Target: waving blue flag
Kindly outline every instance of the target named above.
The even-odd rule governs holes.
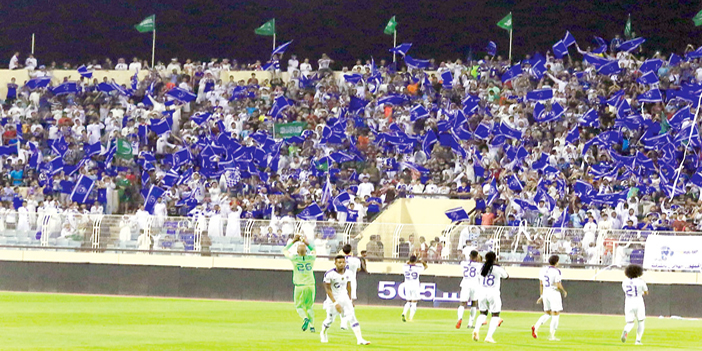
[[[612,61],[597,55],[587,54],[587,53],[583,55],[583,60],[591,64],[596,68],[600,68],[602,66],[612,62],[617,62],[616,60]]]
[[[304,220],[319,220],[323,219],[323,212],[322,210],[317,203],[312,203],[311,205],[306,208],[301,212],[297,215],[297,218]]]
[[[62,136],[58,139],[54,140],[54,141],[51,146],[52,150],[62,157],[64,157],[64,156],[68,150],[68,144],[63,136]]]
[[[521,66],[521,64],[517,64],[511,67],[502,75],[501,80],[504,83],[513,79],[519,76],[524,73],[523,72]]]
[[[77,83],[75,82],[66,82],[62,84],[51,89],[52,93],[55,95],[71,94],[75,94],[79,92],[79,87]]]
[[[576,41],[573,35],[568,31],[567,31],[563,40],[562,41],[566,47],[569,47],[576,44]]]
[[[27,81],[26,86],[30,88],[32,90],[39,88],[43,88],[47,87],[50,83],[51,81],[51,77],[48,77],[44,76],[46,77],[41,77],[33,78]]]
[[[522,132],[516,129],[513,129],[504,123],[502,123],[499,128],[499,132],[507,137],[518,140],[521,140],[522,136]]]
[[[84,152],[86,157],[90,157],[101,153],[102,149],[100,142],[99,141],[93,144],[84,144]]]
[[[104,93],[109,93],[115,90],[115,86],[109,83],[103,82],[97,85],[97,90]]]
[[[453,83],[453,77],[450,71],[447,70],[442,73],[441,72],[442,84],[442,88],[445,89],[452,89]]]
[[[649,71],[639,78],[637,80],[638,83],[647,85],[652,84],[657,84],[659,81],[657,74],[653,71]]]
[[[424,140],[422,144],[422,148],[428,158],[430,154],[432,149],[431,146],[438,141],[436,135],[433,131],[429,130],[426,134]]]
[[[646,61],[640,66],[639,70],[643,73],[651,72],[656,73],[657,73],[660,67],[662,66],[663,62],[661,59],[650,59]]]
[[[153,214],[154,206],[159,198],[165,193],[165,190],[158,187],[152,185],[149,190],[145,198],[144,210],[150,212],[148,213]]]
[[[168,119],[151,119],[151,123],[150,128],[153,132],[159,136],[166,133],[171,131],[171,127],[168,121]]]
[[[544,76],[547,71],[547,69],[543,61],[538,62],[532,66],[531,71],[533,75],[537,80],[541,80]]]
[[[598,45],[598,47],[591,51],[594,53],[597,54],[602,54],[607,51],[608,47],[607,43],[606,42],[603,38],[595,36],[594,38]]]
[[[421,69],[428,68],[430,65],[430,60],[425,60],[415,59],[409,56],[410,55],[405,55],[404,58],[405,63],[408,67],[412,68]]]
[[[545,123],[557,120],[565,113],[565,109],[558,103],[554,103],[552,106],[551,111],[547,112],[543,104],[537,103],[534,109],[534,118],[536,122],[541,123]]]
[[[391,52],[405,56],[411,47],[412,45],[412,43],[402,43],[396,47],[389,50]]]
[[[497,51],[497,46],[495,42],[491,41],[487,44],[486,50],[489,55],[494,57],[496,55]]]
[[[473,134],[477,138],[483,140],[488,139],[490,132],[490,130],[488,126],[482,123],[480,123],[476,128],[476,129]]]
[[[363,81],[363,75],[359,73],[353,73],[351,74],[346,74],[343,76],[345,81],[346,81],[355,85],[359,83],[362,79]]]
[[[282,111],[291,106],[293,105],[292,100],[286,98],[282,95],[275,99],[271,109],[269,113],[273,118],[278,118],[282,112]]]
[[[617,50],[630,52],[631,51],[637,48],[646,41],[645,40],[644,38],[639,37],[639,38],[632,39],[627,41],[623,43],[617,47]]]
[[[429,113],[423,105],[419,104],[415,106],[410,110],[410,115],[411,121],[415,121],[420,119],[429,117]]]
[[[185,102],[191,102],[195,100],[197,96],[193,93],[185,90],[178,87],[174,87],[165,94],[176,99]]]
[[[81,77],[84,77],[89,79],[92,78],[93,74],[93,72],[88,70],[86,66],[85,65],[81,65],[77,70]]]
[[[562,40],[560,40],[554,44],[552,48],[553,50],[554,55],[557,59],[561,59],[565,56],[568,55],[568,49],[567,47]]]
[[[549,100],[553,98],[553,89],[547,88],[546,89],[536,90],[531,91],[527,92],[526,96],[526,100],[529,101],[542,101]]]
[[[355,114],[364,109],[365,107],[369,102],[365,100],[352,96],[350,97],[349,107],[349,111],[353,114]]]
[[[621,72],[621,68],[619,66],[619,62],[615,60],[605,64],[599,67],[597,70],[598,73],[604,75],[612,75],[617,74]]]
[[[680,109],[670,118],[668,122],[674,130],[679,130],[682,126],[683,122],[692,118],[693,116],[690,110],[690,106],[688,105]]]
[[[580,134],[579,131],[578,126],[574,126],[567,134],[565,140],[566,142],[574,145],[579,139]]]
[[[86,176],[85,175],[81,175],[72,191],[70,196],[72,201],[80,203],[86,203],[91,192],[94,186],[94,181]]]
[[[507,180],[507,184],[509,188],[510,189],[515,192],[520,192],[523,190],[523,186],[516,174],[512,174]]]
[[[654,88],[643,94],[641,94],[637,96],[637,100],[640,102],[653,103],[658,102],[662,102],[663,100],[662,95],[659,89],[658,88]]]
[[[272,51],[271,56],[278,54],[284,54],[284,53],[293,41],[292,40],[290,41],[285,43],[277,47]]]
[[[682,58],[678,55],[674,53],[672,53],[670,57],[667,65],[672,67],[678,65],[682,60]]]
[[[445,213],[448,218],[454,223],[464,221],[468,221],[469,217],[467,213],[462,207],[458,207],[458,208],[451,209],[446,211]]]
[[[400,105],[408,101],[406,96],[402,95],[386,95],[378,99],[377,104],[379,105],[383,104],[390,105]]]

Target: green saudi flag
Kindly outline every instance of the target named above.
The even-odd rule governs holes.
[[[135,28],[141,33],[149,32],[154,31],[155,27],[155,15],[151,15],[140,22],[139,24],[135,25]]]
[[[624,33],[625,37],[629,38],[630,37],[631,37],[632,30],[632,26],[630,14],[629,16],[625,26]]]
[[[131,144],[128,140],[124,139],[118,139],[117,141],[117,145],[116,156],[125,159],[129,159],[133,158],[132,148]]]
[[[385,30],[384,28],[384,33],[388,35],[391,35],[395,33],[397,24],[395,15],[393,16],[386,25]]]
[[[275,19],[272,19],[255,29],[255,34],[260,35],[267,36],[271,36],[275,35]]]
[[[696,27],[702,25],[702,11],[700,11],[692,19]]]
[[[502,28],[506,30],[510,30],[510,32],[513,28],[512,21],[512,13],[510,12],[509,14],[502,19],[497,23],[497,26]]]

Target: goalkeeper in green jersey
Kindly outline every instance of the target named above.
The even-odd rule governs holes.
[[[297,234],[291,243],[286,246],[283,250],[284,256],[292,261],[293,265],[294,302],[297,312],[303,320],[302,330],[305,331],[309,328],[311,332],[315,333],[314,322],[314,312],[313,307],[316,294],[316,286],[313,268],[316,257],[316,253],[313,246],[309,244],[306,238],[302,238]],[[290,254],[290,248],[297,243],[297,254]]]

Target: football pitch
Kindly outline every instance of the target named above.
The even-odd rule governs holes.
[[[530,327],[541,314],[533,313],[503,312],[504,323],[495,334],[496,345],[472,341],[468,328],[455,329],[456,309],[437,309],[420,306],[412,324],[400,321],[401,307],[383,307],[357,306],[357,315],[365,338],[373,343],[368,346],[356,346],[352,331],[340,331],[338,318],[330,330],[328,344],[321,344],[318,333],[302,332],[300,320],[291,303],[98,296],[19,293],[2,292],[0,296],[0,350],[307,350],[462,350],[467,349],[506,350],[619,350],[626,348],[653,350],[669,349],[686,350],[702,350],[701,337],[702,321],[647,318],[643,346],[634,346],[634,330],[625,345],[619,339],[624,322],[623,316],[574,315],[563,314],[558,333],[561,342],[548,342],[548,323],[540,328],[540,339],[531,338]],[[319,332],[324,314],[321,305],[316,305],[316,327]],[[480,330],[483,338],[488,329],[486,325]]]

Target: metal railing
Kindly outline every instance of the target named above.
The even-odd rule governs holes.
[[[498,253],[501,263],[509,265],[541,265],[553,254],[559,255],[561,264],[574,267],[621,265],[642,262],[646,239],[649,235],[702,235],[697,232],[639,231],[619,230],[586,230],[578,228],[559,228],[529,227],[526,222],[511,227],[456,224],[444,225],[316,221],[301,221],[288,217],[265,220],[241,219],[232,214],[227,218],[222,215],[186,217],[151,216],[146,213],[118,216],[72,212],[60,212],[54,209],[34,213],[0,211],[0,249],[63,250],[106,252],[149,252],[153,254],[202,254],[219,255],[282,256],[282,249],[294,235],[302,235],[315,245],[318,256],[332,256],[341,251],[343,245],[350,243],[355,254],[365,251],[367,260],[378,260],[402,261],[415,254],[432,263],[458,263],[473,248],[483,254],[489,250]]]

